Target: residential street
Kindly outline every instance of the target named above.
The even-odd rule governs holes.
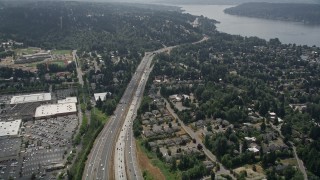
[[[303,162],[298,156],[296,150],[296,148],[293,142],[290,141],[289,143],[291,144],[294,154],[294,156],[298,164],[298,167],[300,171],[303,175],[304,176],[304,180],[307,180],[308,179],[307,174],[305,169],[306,169]],[[282,134],[281,129],[280,131],[281,127],[281,125],[279,128],[274,125],[271,123],[270,122],[271,127],[278,132],[281,138],[284,139],[284,136]]]
[[[166,100],[165,99],[166,105],[166,107],[168,111],[172,114],[174,118],[178,120],[181,125],[181,126],[189,135],[192,139],[196,139],[196,142],[202,145],[203,149],[203,151],[208,158],[212,161],[218,163],[220,166],[220,170],[216,173],[219,174],[226,174],[230,176],[234,179],[236,179],[230,172],[230,171],[225,168],[222,164],[218,162],[216,156],[212,154],[210,150],[207,149],[200,138],[194,133],[192,129],[191,129],[182,122],[174,111],[170,106],[169,102]]]

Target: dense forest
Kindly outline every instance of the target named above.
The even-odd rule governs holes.
[[[85,2],[30,2],[22,5],[18,3],[2,2],[2,7],[0,10],[0,40],[14,39],[18,41],[23,42],[27,45],[40,47],[48,49],[60,49],[99,50],[105,49],[112,50],[116,50],[126,48],[131,51],[133,46],[137,49],[155,49],[160,47],[164,44],[169,45],[191,42],[201,38],[201,28],[195,28],[190,24],[196,18],[190,15],[180,13],[176,8],[169,8],[165,6],[149,6],[143,5],[139,6],[130,4],[93,3]],[[211,24],[208,24],[204,27],[211,31],[215,29],[214,25],[215,21],[211,21]]]
[[[259,3],[246,3],[233,7],[227,9],[223,12],[233,15],[261,18],[278,20],[289,21],[301,22],[307,24],[320,24],[320,4],[304,4],[282,3],[266,3],[263,2]]]

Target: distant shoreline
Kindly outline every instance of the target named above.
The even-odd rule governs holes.
[[[306,25],[320,25],[320,4],[306,4],[284,3],[245,3],[237,6],[225,9],[224,12],[228,14],[233,15],[248,17],[259,18],[263,19],[276,20],[302,23]]]

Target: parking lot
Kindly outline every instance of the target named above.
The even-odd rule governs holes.
[[[17,137],[14,137],[10,138],[0,139],[0,161],[2,160],[11,159],[16,157],[18,152],[20,151],[21,139],[22,138]]]
[[[18,178],[20,177],[19,172],[19,168],[20,170],[21,166],[18,162],[18,161],[14,159],[15,160],[9,160],[1,161],[0,164],[0,178],[1,180],[8,179],[11,177],[14,178]]]
[[[68,89],[64,89],[58,90],[55,91],[55,95],[57,99],[65,99],[66,97],[75,96],[77,95],[77,90],[72,88]]]
[[[32,102],[34,103],[21,104],[17,104],[12,107],[7,105],[7,106],[2,109],[1,108],[0,118],[3,119],[32,119],[35,111],[38,106],[42,103],[38,102]]]
[[[71,141],[72,136],[76,129],[78,123],[78,119],[76,115],[68,115],[70,116],[66,116],[60,117],[47,119],[37,120],[33,122],[31,121],[24,123],[25,131],[21,133],[23,134],[26,139],[35,140],[39,141],[42,146],[60,147],[67,146],[71,146]]]
[[[60,147],[48,149],[34,147],[32,148],[27,148],[25,153],[23,154],[23,158],[22,175],[25,176],[31,176],[33,173],[38,174],[44,174],[46,173],[46,169],[44,167],[51,165],[60,163],[64,163],[64,156],[67,152],[67,148],[65,147]]]

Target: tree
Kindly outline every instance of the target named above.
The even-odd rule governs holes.
[[[205,119],[205,115],[203,111],[197,111],[196,114],[196,120],[198,120]]]
[[[161,152],[159,147],[157,147],[156,151],[157,157],[161,159],[163,156],[163,154]]]
[[[259,112],[261,116],[266,116],[268,112],[269,108],[269,106],[267,102],[265,101],[264,101],[260,104],[259,111]]]
[[[100,108],[101,110],[103,103],[100,97],[99,97],[97,101],[96,102],[96,106],[99,110]]]
[[[87,109],[89,112],[92,108],[91,102],[88,101],[87,104]]]
[[[320,138],[320,127],[316,126],[315,126],[311,128],[309,136],[313,139],[316,140],[319,138]]]
[[[213,149],[215,153],[217,156],[218,157],[222,157],[225,153],[226,155],[228,147],[227,144],[227,140],[225,136],[221,136],[217,137],[213,145]]]
[[[260,127],[260,130],[263,132],[265,132],[266,128],[266,126],[265,122],[263,122]]]
[[[284,136],[290,136],[292,133],[292,125],[289,123],[284,123],[281,127],[281,131]]]
[[[242,148],[242,152],[246,152],[249,146],[248,147],[248,143],[245,139],[243,142]]]
[[[226,112],[226,116],[227,120],[228,120],[232,122],[236,122],[242,120],[243,120],[244,114],[243,116],[242,110],[241,112],[238,108],[234,107],[235,108],[232,108]]]
[[[31,179],[32,180],[36,180],[36,175],[33,173],[32,172]]]
[[[256,166],[257,165],[253,165],[252,168],[252,169],[255,173],[257,171]]]
[[[215,180],[215,172],[213,171],[211,171],[210,178],[211,176],[211,180]]]
[[[266,174],[267,175],[267,179],[270,180],[277,180],[275,170],[274,168],[271,168],[271,170],[268,170]]]
[[[177,169],[177,163],[175,158],[172,158],[171,161],[171,168],[170,166],[171,171],[176,171]]]
[[[292,179],[295,174],[296,170],[291,166],[288,166],[284,171],[285,180],[289,180]]]

